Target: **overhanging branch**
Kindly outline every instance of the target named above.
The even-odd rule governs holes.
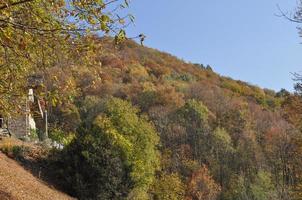
[[[283,17],[288,20],[295,23],[301,24],[302,22],[302,20],[300,20],[296,18],[294,17],[296,16],[292,16],[286,13],[282,10],[278,4],[277,3],[277,7],[278,9],[280,14],[279,14],[275,16],[282,17]]]
[[[22,0],[20,1],[19,1],[7,4],[3,5],[0,6],[0,10],[2,10],[8,8],[12,6],[15,6],[20,4],[27,3],[35,0]]]

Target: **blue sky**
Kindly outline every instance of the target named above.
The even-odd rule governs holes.
[[[128,34],[133,36],[141,32],[147,35],[146,46],[152,47],[172,54],[187,61],[195,63],[210,64],[216,72],[220,74],[245,81],[263,87],[278,90],[285,88],[292,91],[293,85],[291,72],[297,72],[302,71],[302,38],[299,38],[295,24],[276,16],[279,12],[277,6],[278,5],[285,11],[294,11],[296,4],[296,0],[186,0],[132,0],[129,12],[136,16],[135,26],[129,28]]]

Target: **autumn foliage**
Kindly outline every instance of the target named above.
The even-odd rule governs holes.
[[[300,117],[301,97],[284,91],[276,92],[218,75],[208,66],[184,62],[171,55],[149,48],[140,46],[129,39],[116,47],[111,37],[99,38],[95,37],[94,42],[97,47],[95,53],[89,55],[90,61],[88,65],[76,55],[65,58],[63,64],[51,67],[36,73],[45,78],[45,87],[49,93],[50,137],[55,140],[59,138],[75,138],[65,141],[66,146],[53,166],[69,166],[58,171],[69,194],[84,198],[86,196],[95,199],[160,199],[215,200],[286,200],[299,196],[301,192],[302,175],[301,166],[302,141]]]

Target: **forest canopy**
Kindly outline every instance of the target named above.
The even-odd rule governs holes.
[[[20,105],[26,95],[30,78],[40,77],[42,81],[42,89],[38,95],[45,103],[45,108],[48,112],[49,137],[57,146],[48,151],[37,161],[58,180],[60,189],[72,196],[80,199],[111,200],[281,200],[302,200],[302,113],[301,84],[297,84],[295,94],[284,90],[277,92],[217,74],[210,65],[195,64],[181,60],[167,53],[143,46],[128,38],[124,29],[135,19],[131,14],[122,15],[130,4],[127,0],[49,0],[3,0],[0,4],[0,114],[10,115],[21,110]],[[294,19],[302,21],[300,6]],[[16,152],[23,159],[20,148],[12,148]],[[297,80],[301,82],[301,77],[297,75]],[[143,41],[144,35],[138,36]]]
[[[300,96],[283,90],[276,92],[218,75],[210,68],[200,64],[186,63],[169,54],[141,46],[133,41],[126,41],[114,48],[113,38],[94,38],[95,43],[102,43],[102,50],[90,57],[92,65],[86,66],[81,61],[67,60],[65,65],[52,67],[45,71],[45,84],[49,92],[58,91],[62,102],[55,104],[49,104],[51,129],[50,136],[55,140],[58,133],[65,138],[75,138],[67,143],[56,166],[71,166],[68,170],[61,171],[60,176],[67,186],[66,191],[75,196],[83,197],[90,195],[97,199],[128,199],[171,199],[230,200],[239,199],[279,200],[291,199],[301,194],[301,146],[302,142],[301,131],[301,117],[299,111],[302,102]],[[72,177],[75,173],[79,175],[78,182]],[[53,84],[53,76],[57,76],[56,84]],[[76,164],[81,162],[85,170]],[[88,187],[91,182],[95,183],[92,187]],[[98,182],[93,177],[99,177]],[[106,181],[106,188],[102,185]]]

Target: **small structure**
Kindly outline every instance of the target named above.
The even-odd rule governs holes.
[[[47,130],[48,128],[46,104],[44,100],[34,93],[34,89],[38,91],[41,87],[41,85],[37,79],[33,79],[36,81],[32,84],[29,84],[28,94],[26,100],[21,105],[21,112],[18,116],[10,117],[5,117],[0,114],[0,135],[8,135],[23,139],[28,138],[34,133],[37,133],[38,137],[40,141],[44,141],[48,138],[48,134]]]
[[[3,116],[0,114],[0,136],[5,136],[10,135],[10,133],[6,127],[5,124]]]

